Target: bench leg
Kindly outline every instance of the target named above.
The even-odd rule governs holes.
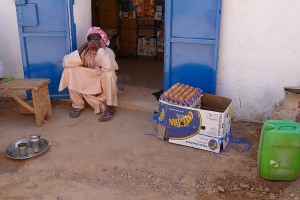
[[[34,114],[35,112],[34,108],[27,103],[19,97],[12,92],[12,91],[8,89],[4,89],[4,90],[8,96],[9,96],[15,99],[21,106],[21,108],[22,106],[24,111],[25,109],[29,111],[30,114]]]
[[[41,126],[44,122],[47,118],[48,119],[52,117],[52,110],[49,93],[48,89],[48,85],[46,85],[36,90],[32,90],[32,95],[34,108],[36,121],[37,126]]]

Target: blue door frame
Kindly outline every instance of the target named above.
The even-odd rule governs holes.
[[[191,0],[187,1],[177,0],[166,0],[165,15],[166,24],[165,31],[165,53],[164,76],[164,90],[166,90],[174,84],[178,82],[201,88],[206,93],[216,94],[216,84],[219,41],[222,0]]]
[[[74,0],[15,0],[18,24],[19,36],[20,40],[24,73],[24,78],[49,78],[51,81],[49,85],[49,90],[51,99],[65,99],[69,97],[67,89],[59,93],[58,91],[58,87],[62,71],[63,71],[62,62],[63,56],[68,53],[77,48],[76,39],[76,33],[73,15],[73,8]],[[28,98],[31,99],[31,94],[27,93]]]

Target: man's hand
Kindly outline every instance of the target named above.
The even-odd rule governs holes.
[[[93,50],[97,50],[101,48],[101,45],[99,41],[95,40],[92,40],[88,42],[88,44],[87,48]]]
[[[80,56],[81,54],[87,47],[88,46],[88,42],[85,42],[78,50]]]

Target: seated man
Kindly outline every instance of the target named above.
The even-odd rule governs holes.
[[[69,116],[72,118],[78,117],[81,111],[85,106],[85,101],[93,108],[95,113],[101,113],[99,120],[101,122],[110,121],[115,112],[114,107],[118,105],[117,98],[117,77],[114,70],[118,70],[118,65],[116,62],[114,52],[106,46],[109,45],[109,40],[105,32],[98,27],[91,27],[87,34],[87,42],[82,45],[79,49],[64,56],[63,63],[64,71],[63,71],[59,87],[59,92],[68,87],[70,96],[72,103],[72,107]]]

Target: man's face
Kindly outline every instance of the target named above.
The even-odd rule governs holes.
[[[92,33],[94,34],[89,35],[87,39],[88,39],[88,43],[89,42],[92,40],[100,41],[101,39],[100,35],[96,33]]]
[[[89,50],[87,51],[97,52],[98,49],[96,44],[94,43],[98,43],[100,46],[100,42],[101,38],[99,34],[95,33],[90,35],[89,34],[88,39],[87,37],[89,43],[87,49]]]

